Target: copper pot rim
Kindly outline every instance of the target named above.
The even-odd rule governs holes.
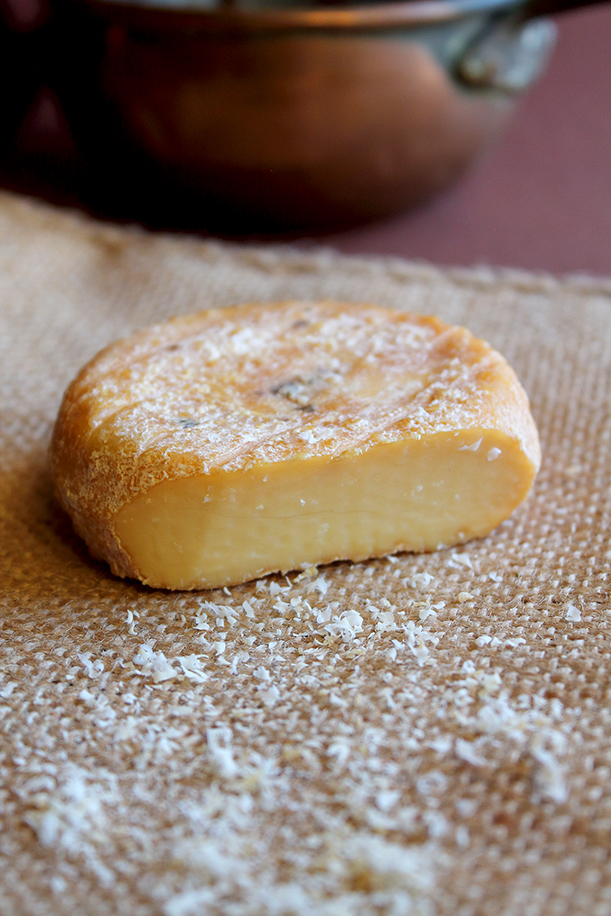
[[[228,6],[211,9],[199,9],[192,4],[179,7],[157,3],[149,5],[129,0],[66,0],[74,8],[86,8],[96,17],[127,25],[179,31],[240,34],[277,32],[364,33],[392,31],[449,23],[473,16],[506,14],[525,6],[524,0],[404,0],[338,8],[275,8],[251,9]]]

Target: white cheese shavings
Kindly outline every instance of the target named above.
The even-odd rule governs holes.
[[[162,651],[155,652],[150,646],[143,644],[139,649],[133,660],[135,665],[141,666],[141,674],[151,676],[156,684],[176,677],[177,672],[166,658]]]
[[[566,619],[571,622],[580,622],[582,618],[581,611],[577,607],[573,605],[569,605],[566,611],[565,616]]]
[[[478,450],[484,437],[480,437],[477,441],[470,445],[464,445],[459,448],[459,452],[464,450],[474,452]]]

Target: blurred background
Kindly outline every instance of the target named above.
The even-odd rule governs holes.
[[[344,233],[329,240],[341,251],[403,255],[453,265],[493,264],[563,273],[580,271],[611,275],[611,5],[559,15],[557,46],[545,73],[522,98],[502,136],[454,186],[411,213],[375,226]]]
[[[347,226],[295,224],[287,229],[254,219],[243,225],[216,207],[203,208],[199,220],[163,204],[170,199],[150,179],[148,192],[132,199],[126,189],[103,177],[74,131],[74,117],[67,114],[67,83],[80,81],[78,67],[57,81],[48,78],[46,67],[50,40],[44,29],[51,12],[46,0],[0,0],[2,31],[0,35],[0,68],[5,89],[4,124],[0,147],[0,187],[40,197],[59,205],[77,207],[103,218],[160,228],[242,240],[268,240],[328,246],[345,253],[398,256],[449,265],[499,265],[560,273],[611,274],[611,5],[603,4],[558,15],[557,45],[543,74],[526,90],[498,136],[489,139],[463,172],[421,202],[412,202],[397,214],[346,220]],[[79,30],[70,31],[66,47],[79,42]]]

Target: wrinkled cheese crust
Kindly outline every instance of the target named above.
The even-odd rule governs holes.
[[[234,584],[263,574],[340,559],[361,559],[401,550],[428,550],[487,534],[526,497],[540,461],[538,438],[525,394],[504,358],[464,329],[448,326],[439,320],[368,305],[289,302],[218,309],[172,320],[110,346],[85,367],[66,393],[54,431],[50,457],[58,495],[93,554],[107,560],[115,573],[161,587],[194,588]]]

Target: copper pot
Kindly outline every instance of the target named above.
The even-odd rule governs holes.
[[[400,211],[432,194],[455,178],[501,129],[518,96],[542,69],[553,41],[553,27],[546,21],[531,21],[524,13],[528,8],[511,0],[428,0],[354,7],[177,9],[94,0],[57,0],[55,10],[59,68],[59,91],[73,130],[95,172],[100,194],[134,195],[145,212],[176,210],[179,223],[234,232],[277,229],[309,230],[357,223]]]

